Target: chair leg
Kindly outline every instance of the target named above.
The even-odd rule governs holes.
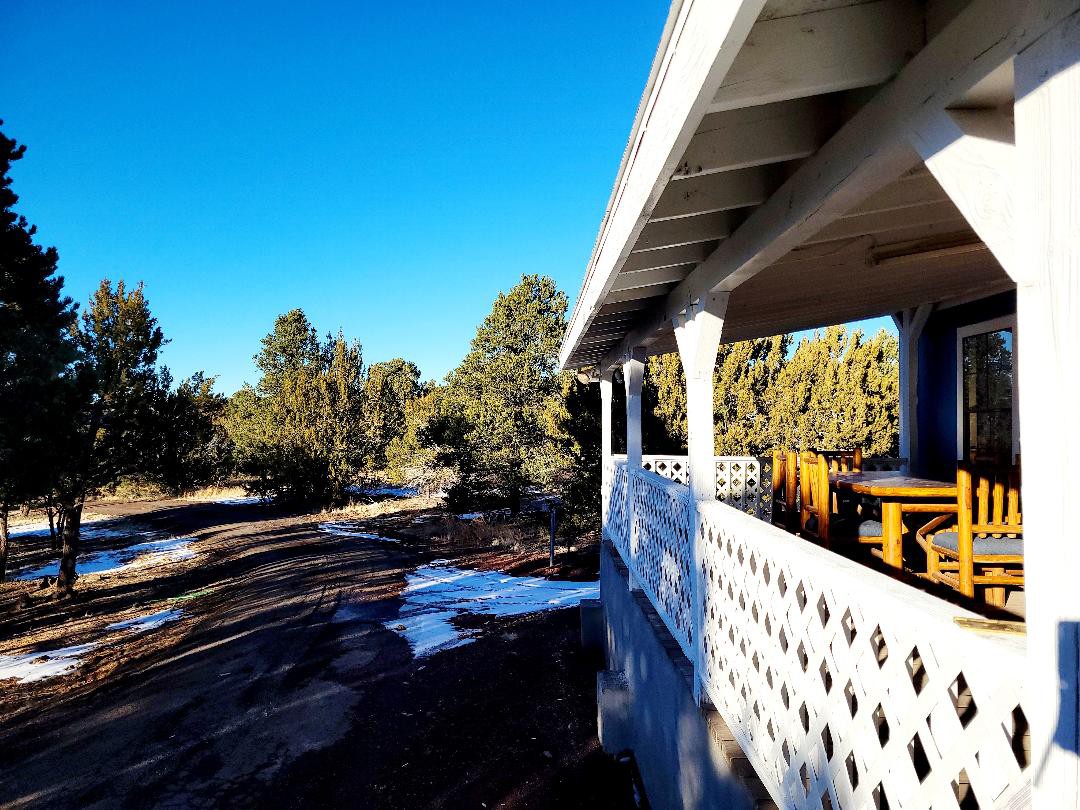
[[[932,581],[936,581],[939,573],[939,556],[928,541],[927,550],[927,577]]]
[[[1006,587],[1000,586],[986,586],[984,592],[984,598],[987,605],[1004,608],[1006,603]],[[991,576],[1005,573],[1003,568],[991,568],[986,570],[986,573]]]

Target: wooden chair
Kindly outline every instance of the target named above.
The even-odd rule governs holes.
[[[826,457],[829,470],[833,472],[862,472],[863,468],[863,454],[861,448],[856,448],[852,450],[822,451],[818,454]]]
[[[828,546],[833,539],[867,545],[883,545],[883,529],[880,521],[860,514],[861,506],[856,507],[852,514],[844,515],[835,513],[835,503],[829,477],[832,461],[827,453],[804,452],[800,458],[801,510],[800,530],[803,535],[816,538]],[[861,465],[861,452],[857,451],[858,459]]]
[[[791,531],[795,530],[799,517],[797,502],[797,453],[793,450],[774,449],[772,453],[772,523]]]
[[[947,584],[966,596],[974,597],[976,587],[983,588],[986,604],[1004,607],[1007,587],[1023,587],[1023,531],[1020,506],[1020,467],[979,467],[962,461],[957,469],[957,501],[955,513],[942,515],[933,519],[916,532],[916,538],[927,554],[927,578]]]

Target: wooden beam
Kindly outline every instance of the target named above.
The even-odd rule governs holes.
[[[647,287],[642,287],[610,292],[605,298],[605,302],[614,303],[633,301],[652,298],[663,299],[676,285],[672,282],[671,284],[659,285]]]
[[[809,98],[716,113],[706,116],[686,151],[673,178],[679,180],[701,175],[799,159],[809,156],[819,147],[835,124],[829,105]]]
[[[886,235],[890,232],[929,226],[930,230],[957,231],[966,230],[968,226],[966,221],[953,203],[947,200],[939,202],[886,211],[878,211],[839,218],[805,241],[807,245],[816,243],[870,235]]]
[[[560,354],[561,363],[572,350],[574,343],[603,302],[614,277],[650,218],[651,211],[676,167],[741,46],[765,4],[765,0],[741,0],[730,2],[674,2],[650,75],[594,247],[581,294],[570,320]]]
[[[613,291],[631,290],[659,285],[667,285],[682,281],[693,268],[695,264],[684,264],[639,271],[620,273],[612,287]]]
[[[900,0],[881,1],[762,21],[755,25],[710,106],[712,112],[817,95],[831,92],[881,84],[889,80],[923,44],[923,28],[921,12],[917,4]]]
[[[873,192],[918,164],[920,158],[907,144],[914,132],[978,81],[1074,11],[1075,0],[1037,0],[1002,5],[994,0],[972,0],[906,67],[810,158],[684,281],[623,342],[628,345],[646,345],[660,325],[712,290],[733,290],[818,231],[850,211]],[[619,349],[604,362],[615,362]]]
[[[635,253],[631,254],[622,267],[622,274],[639,271],[676,265],[697,264],[704,260],[714,249],[715,244],[705,242]]]
[[[930,171],[953,200],[976,232],[1010,273],[1018,273],[1013,266],[1013,245],[1015,226],[1013,220],[1013,199],[1015,179],[1015,156],[1013,124],[1011,119],[999,110],[958,110],[941,112],[927,119],[913,135],[912,142]]]
[[[640,252],[702,242],[716,241],[728,237],[734,225],[732,212],[722,211],[671,220],[651,221],[642,231],[634,248],[634,252]]]
[[[755,167],[726,173],[705,175],[684,181],[670,183],[660,198],[652,212],[653,221],[754,206],[761,204],[777,185],[776,175],[765,167]]]
[[[920,166],[918,171],[908,173],[872,193],[842,216],[856,216],[861,214],[885,212],[949,200],[949,196],[941,187],[933,175]]]

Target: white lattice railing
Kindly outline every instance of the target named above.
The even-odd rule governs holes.
[[[959,627],[954,620],[977,616],[816,546],[719,502],[691,505],[686,487],[644,470],[626,471],[625,461],[616,460],[606,478],[607,517],[605,531],[692,663],[705,694],[716,705],[778,806],[800,808],[937,808],[1025,806],[1029,780],[1023,681],[1024,637],[992,636]],[[693,628],[694,613],[704,616],[701,634]],[[693,574],[695,552],[700,565],[699,587]],[[696,538],[689,528],[689,515],[696,514]]]
[[[690,496],[687,486],[667,479],[654,472],[638,468],[628,472],[632,494],[633,512],[631,518],[630,565],[638,584],[649,596],[661,617],[688,657],[692,655],[693,645],[692,629],[693,621],[692,587],[691,580],[693,575]]]
[[[771,520],[772,502],[771,482],[772,470],[772,457],[736,456],[716,456],[716,497],[720,501],[763,520]],[[686,456],[654,455],[643,455],[641,467],[683,484],[688,484],[688,465]]]

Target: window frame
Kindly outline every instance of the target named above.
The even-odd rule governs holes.
[[[959,327],[956,331],[956,351],[955,374],[956,396],[956,457],[959,462],[967,458],[964,436],[963,345],[964,338],[1010,329],[1012,333],[1012,423],[1011,427],[1012,439],[1012,456],[1014,460],[1020,454],[1019,411],[1019,400],[1018,345],[1019,339],[1016,313]]]

